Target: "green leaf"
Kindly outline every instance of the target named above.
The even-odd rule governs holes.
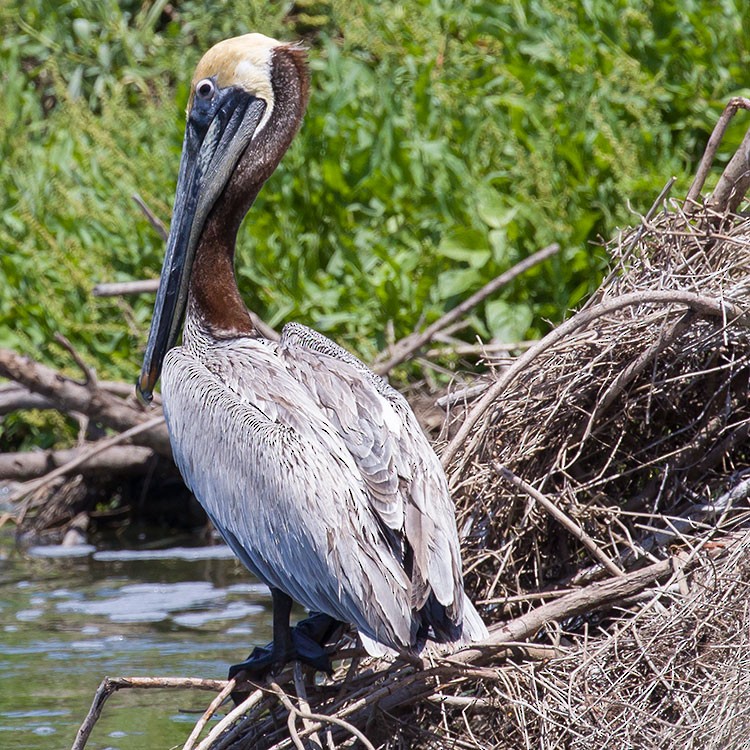
[[[83,75],[83,65],[78,65],[73,71],[68,84],[68,94],[72,99],[76,99],[81,95]]]
[[[73,20],[72,25],[73,30],[76,36],[84,42],[89,40],[92,33],[92,25],[89,20],[82,18],[77,18]]]
[[[487,235],[475,229],[457,229],[446,233],[441,240],[437,248],[438,255],[465,262],[472,268],[481,268],[487,263],[491,256],[491,252],[487,244]]]
[[[481,284],[481,275],[474,269],[468,268],[443,271],[438,278],[438,294],[440,300],[447,300],[458,295],[463,295],[468,291],[477,289]]]
[[[506,233],[504,229],[494,229],[489,232],[489,238],[492,249],[492,256],[494,260],[499,266],[507,263],[510,249],[508,245]]]
[[[485,304],[485,317],[487,325],[493,339],[503,343],[513,343],[523,340],[533,320],[533,311],[528,305],[521,303],[510,303],[505,300],[491,300]]]
[[[480,192],[477,206],[477,210],[481,219],[490,227],[494,229],[499,229],[505,227],[515,218],[521,207],[520,205],[508,205],[508,199],[497,191],[490,188],[486,188]]]

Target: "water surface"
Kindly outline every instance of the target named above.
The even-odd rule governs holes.
[[[185,676],[225,679],[228,665],[246,657],[253,644],[267,642],[271,639],[270,598],[266,587],[254,581],[225,547],[194,547],[189,539],[171,540],[166,549],[117,548],[31,548],[22,553],[16,547],[11,535],[0,536],[0,749],[59,750],[70,746],[103,676]],[[86,748],[125,750],[167,748],[183,743],[197,717],[191,710],[202,711],[214,695],[201,691],[124,690],[111,695]]]

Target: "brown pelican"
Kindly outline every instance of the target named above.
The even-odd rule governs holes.
[[[198,65],[192,83],[171,228],[139,386],[147,400],[161,374],[164,409],[176,462],[185,480],[225,540],[248,569],[271,588],[274,609],[273,644],[239,666],[260,671],[299,658],[325,670],[329,664],[319,644],[326,628],[289,628],[292,599],[332,620],[355,625],[368,653],[418,652],[426,640],[461,644],[485,637],[486,629],[464,592],[454,511],[443,470],[405,399],[352,355],[322,335],[299,324],[286,324],[278,344],[264,339],[255,328],[237,288],[233,264],[237,229],[261,188],[276,167],[301,124],[308,97],[308,74],[303,49],[255,33],[220,42],[206,53]],[[184,316],[182,345],[174,348]]]

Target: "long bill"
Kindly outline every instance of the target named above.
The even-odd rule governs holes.
[[[141,372],[137,385],[137,391],[144,401],[150,401],[159,378],[167,351],[175,345],[182,325],[187,305],[190,275],[200,237],[207,218],[217,199],[226,186],[240,158],[251,141],[265,110],[265,102],[240,89],[226,89],[217,91],[217,100],[209,105],[196,101],[190,110],[183,146],[170,231]]]

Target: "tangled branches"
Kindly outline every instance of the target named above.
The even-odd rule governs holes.
[[[487,603],[567,584],[581,569],[582,546],[524,492],[497,474],[498,463],[531,482],[592,537],[609,558],[628,563],[652,554],[655,533],[662,548],[682,519],[711,521],[716,498],[732,489],[749,461],[746,439],[750,425],[746,396],[750,378],[750,339],[743,307],[748,292],[750,259],[750,222],[725,217],[717,226],[713,213],[690,219],[678,210],[664,213],[644,232],[635,229],[610,248],[622,272],[609,279],[583,311],[559,328],[570,327],[570,336],[552,335],[537,346],[537,355],[501,393],[490,385],[491,402],[451,468],[462,520],[469,533],[467,561],[474,591]]]
[[[466,544],[467,583],[489,620],[523,616],[540,600],[554,599],[572,587],[676,554],[702,560],[699,571],[665,589],[612,610],[565,618],[535,636],[543,644],[565,643],[570,651],[540,668],[520,668],[505,676],[501,687],[484,681],[480,695],[504,706],[506,710],[458,717],[433,726],[444,746],[569,748],[574,747],[734,747],[747,732],[748,719],[733,690],[747,690],[747,587],[750,582],[747,527],[750,468],[748,389],[750,385],[750,335],[746,320],[750,273],[750,221],[705,209],[687,213],[675,205],[643,226],[622,235],[610,248],[617,268],[584,309],[523,356],[473,403],[469,403],[450,468]],[[716,567],[708,563],[706,551],[732,547]],[[469,730],[482,741],[468,746]]]

